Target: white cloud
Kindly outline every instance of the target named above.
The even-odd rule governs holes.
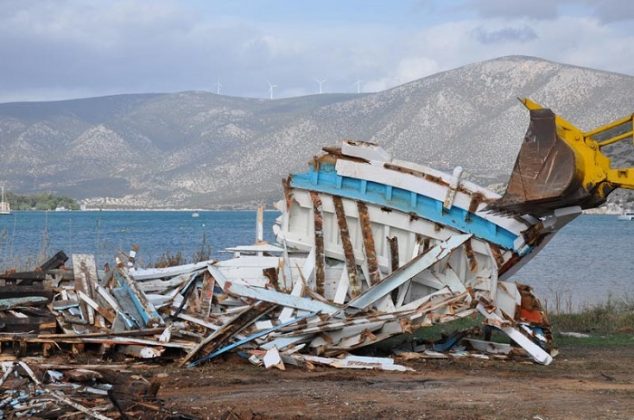
[[[221,79],[224,94],[267,97],[266,80],[277,83],[279,96],[312,93],[316,88],[314,79],[328,79],[327,92],[355,91],[354,80],[362,79],[364,91],[380,90],[465,64],[506,55],[531,55],[572,64],[634,74],[631,52],[634,35],[625,24],[609,21],[622,3],[608,2],[611,6],[595,17],[579,13],[566,15],[564,6],[535,10],[547,3],[503,2],[507,9],[496,11],[488,1],[466,2],[464,6],[479,13],[476,18],[458,14],[417,25],[339,21],[317,22],[288,21],[270,22],[260,19],[199,13],[194,4],[166,0],[144,1],[87,2],[71,0],[67,1],[27,1],[4,4],[0,7],[0,84],[1,100],[65,98],[76,95],[200,89],[215,90],[216,80]]]
[[[408,57],[400,60],[394,72],[385,77],[367,82],[363,86],[364,91],[378,91],[383,90],[411,81],[433,74],[439,70],[439,64],[434,60],[427,57],[420,56],[418,57]]]

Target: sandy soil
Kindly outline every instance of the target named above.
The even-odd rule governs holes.
[[[519,361],[453,360],[432,360],[403,362],[417,372],[400,373],[342,370],[324,367],[309,371],[289,366],[285,372],[254,367],[236,356],[195,369],[179,369],[171,366],[151,368],[143,375],[161,383],[159,397],[167,410],[202,418],[351,418],[441,418],[454,419],[511,418],[540,419],[581,418],[634,419],[634,345],[609,348],[593,347],[580,348],[574,347],[560,349],[561,353],[549,367]]]

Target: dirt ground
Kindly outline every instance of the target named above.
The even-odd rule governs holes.
[[[153,368],[143,373],[145,377],[160,381],[161,387],[158,395],[167,410],[202,418],[264,419],[272,418],[429,418],[465,419],[496,418],[551,419],[603,418],[616,419],[634,418],[634,339],[632,346],[606,347],[560,347],[560,354],[549,367],[518,361],[492,361],[472,359],[446,360],[419,360],[403,363],[417,371],[401,373],[349,370],[319,367],[313,371],[288,366],[286,371],[270,370],[253,366],[235,356],[199,368],[181,369],[169,366]]]

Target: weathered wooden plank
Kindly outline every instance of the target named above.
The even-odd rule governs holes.
[[[41,287],[42,286],[21,286],[5,285],[0,288],[0,299],[14,298],[19,297],[42,296],[47,298],[50,301],[53,297],[54,293],[53,290]]]
[[[369,274],[369,281],[370,285],[375,285],[381,281],[381,276],[378,264],[374,238],[373,235],[367,205],[360,201],[357,204],[359,215],[359,220],[361,227],[365,253]]]
[[[142,291],[138,287],[135,281],[130,278],[124,269],[119,268],[115,270],[114,275],[119,284],[128,294],[136,310],[142,319],[145,326],[154,327],[154,326],[163,325],[163,320],[157,312],[155,308]]]
[[[400,265],[399,254],[398,241],[398,237],[394,236],[395,237],[387,237],[389,245],[390,255],[390,263],[392,272],[396,271]]]
[[[125,355],[143,359],[151,359],[160,357],[164,353],[165,349],[163,347],[153,346],[146,346],[134,344],[132,345],[122,345],[117,348],[117,352],[121,353]]]
[[[352,243],[350,237],[348,225],[341,196],[332,196],[341,240],[344,253],[349,286],[349,292],[352,297],[356,297],[361,291],[361,285],[357,273],[357,266]]]
[[[91,299],[94,297],[93,284],[96,284],[96,280],[97,276],[94,256],[87,254],[72,254],[72,259],[73,271],[75,279],[75,292],[82,292]],[[94,309],[83,300],[79,302],[82,318],[87,321],[90,325],[94,325]]]
[[[40,296],[26,296],[24,297],[19,297],[3,299],[0,299],[0,310],[8,310],[16,307],[33,305],[36,306],[41,306],[49,302],[48,298]]]
[[[469,262],[469,268],[470,272],[474,272],[477,270],[478,266],[477,260],[470,240],[465,243],[465,251],[467,258]]]
[[[58,251],[56,254],[39,266],[38,270],[44,272],[62,267],[68,259],[68,256],[62,251]]]
[[[241,297],[245,297],[273,303],[280,305],[306,311],[333,314],[339,310],[336,306],[325,303],[314,299],[298,297],[268,289],[247,286],[227,281],[224,285],[223,290],[227,293]]]
[[[186,264],[177,266],[162,268],[155,268],[141,269],[137,268],[133,270],[130,270],[129,274],[134,280],[139,281],[171,277],[175,277],[184,274],[191,273],[195,271],[204,270],[207,265],[215,262],[215,260],[209,260],[196,263]]]
[[[322,203],[317,192],[311,191],[310,194],[313,205],[314,229],[315,259],[315,270],[316,292],[324,297],[325,273],[324,235],[323,226]]]
[[[111,323],[115,321],[114,320],[116,315],[114,311],[107,308],[102,307],[94,300],[81,291],[78,291],[78,296],[82,302],[83,301],[95,311],[105,318]]]
[[[201,313],[204,318],[208,317],[211,311],[213,292],[215,281],[214,277],[206,270],[203,274],[203,279],[201,293]]]

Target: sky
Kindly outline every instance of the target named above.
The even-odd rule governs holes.
[[[528,55],[569,64],[634,75],[634,0],[523,0],[458,0],[454,1],[410,0],[226,0],[132,0],[128,1],[46,0],[0,0],[0,102],[50,100],[128,93],[165,92],[204,90],[228,95],[264,98],[269,97],[269,83],[275,85],[274,97],[286,97],[319,93],[317,80],[323,80],[323,92],[370,92],[382,90],[442,71],[506,55]]]

